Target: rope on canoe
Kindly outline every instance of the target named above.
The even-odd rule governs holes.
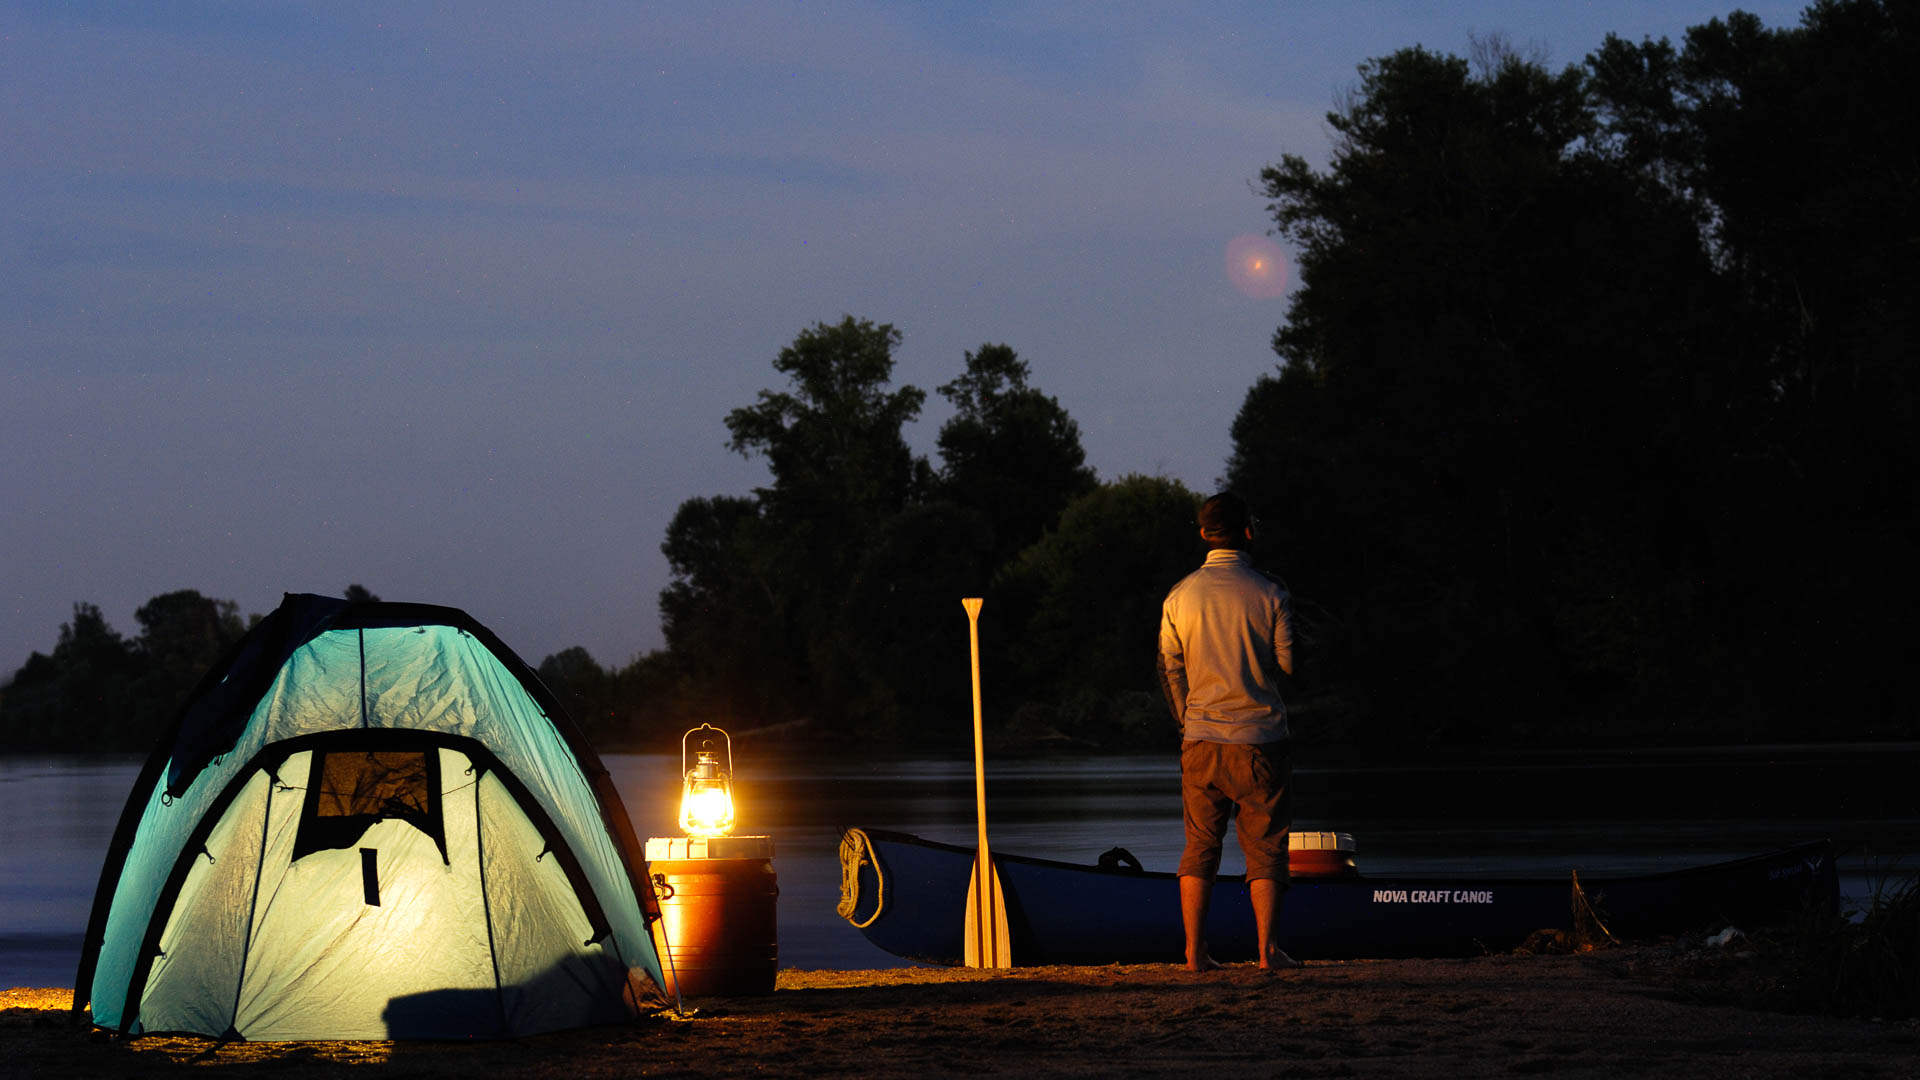
[[[880,863],[864,830],[850,828],[843,834],[839,848],[839,856],[842,872],[840,900],[836,908],[837,913],[858,929],[872,924],[880,915],[884,905],[884,879]],[[877,884],[874,911],[865,921],[855,921],[854,914],[859,902],[859,873],[863,864],[871,864]]]

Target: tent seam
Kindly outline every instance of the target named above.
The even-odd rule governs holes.
[[[257,918],[260,886],[272,819],[272,806],[278,781],[277,771],[266,769],[268,777],[267,794],[263,811],[261,840],[255,866],[253,887],[251,892],[246,931],[242,938],[242,948],[233,1001],[229,1019],[229,1030],[238,1031],[238,1016]]]
[[[487,929],[489,958],[494,978],[496,1007],[499,1013],[500,1030],[503,1035],[509,1034],[511,1030],[508,1020],[504,992],[500,978],[497,943],[494,931],[489,892],[484,841],[484,822],[480,802],[481,781],[487,773],[482,771],[473,786],[474,798],[476,857],[484,921]]]

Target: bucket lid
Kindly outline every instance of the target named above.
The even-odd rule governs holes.
[[[772,836],[728,836],[724,837],[650,837],[646,843],[645,850],[647,861],[676,861],[698,859],[770,859],[775,855]]]

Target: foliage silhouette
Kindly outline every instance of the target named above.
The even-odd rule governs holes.
[[[1861,2],[1815,4],[1800,28],[1767,32],[1745,14],[1691,29],[1685,48],[1612,39],[1584,65],[1555,72],[1494,46],[1471,62],[1414,48],[1363,65],[1358,92],[1329,118],[1338,145],[1325,173],[1290,154],[1261,175],[1278,230],[1297,246],[1301,285],[1273,342],[1282,366],[1252,387],[1235,422],[1227,480],[1279,518],[1301,592],[1335,614],[1321,660],[1348,700],[1364,703],[1364,736],[1417,745],[1441,742],[1795,737],[1817,711],[1853,733],[1914,734],[1892,696],[1900,616],[1914,593],[1914,533],[1872,466],[1913,461],[1912,331],[1915,104],[1903,81],[1917,43],[1908,5]]]
[[[1362,64],[1358,86],[1328,117],[1336,148],[1324,171],[1289,153],[1259,174],[1276,230],[1295,247],[1299,285],[1271,342],[1280,364],[1251,386],[1233,423],[1225,479],[1265,516],[1265,563],[1290,579],[1305,638],[1299,736],[1383,745],[1920,736],[1899,687],[1920,553],[1902,482],[1920,456],[1915,380],[1920,103],[1920,23],[1903,0],[1820,0],[1794,28],[1770,29],[1742,12],[1689,29],[1682,44],[1610,38],[1581,64],[1554,71],[1489,39],[1467,59],[1411,47]],[[902,435],[927,395],[891,382],[899,330],[850,316],[806,327],[772,362],[784,383],[725,416],[731,450],[767,464],[770,483],[748,494],[693,498],[679,506],[662,544],[673,578],[659,598],[666,647],[610,670],[576,647],[545,658],[539,670],[600,741],[662,747],[701,721],[816,739],[944,746],[967,709],[961,595],[985,595],[983,662],[994,675],[992,734],[1077,745],[1158,746],[1150,651],[1160,595],[1199,558],[1189,519],[1198,494],[1162,477],[1101,482],[1085,462],[1078,427],[1010,346],[984,343],[938,391],[955,410],[937,435],[938,465],[915,455]],[[0,689],[0,726],[11,749],[138,749],[241,623],[232,604],[182,590],[141,607],[139,636],[122,639],[88,603]]]

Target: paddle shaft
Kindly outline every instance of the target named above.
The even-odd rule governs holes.
[[[978,956],[984,966],[992,964],[997,944],[993,941],[995,920],[992,909],[998,892],[989,853],[986,824],[984,780],[984,753],[978,622],[984,598],[965,598],[962,602],[969,619],[977,823],[977,852],[974,871],[973,891],[978,899],[977,917],[967,931],[976,938]]]

